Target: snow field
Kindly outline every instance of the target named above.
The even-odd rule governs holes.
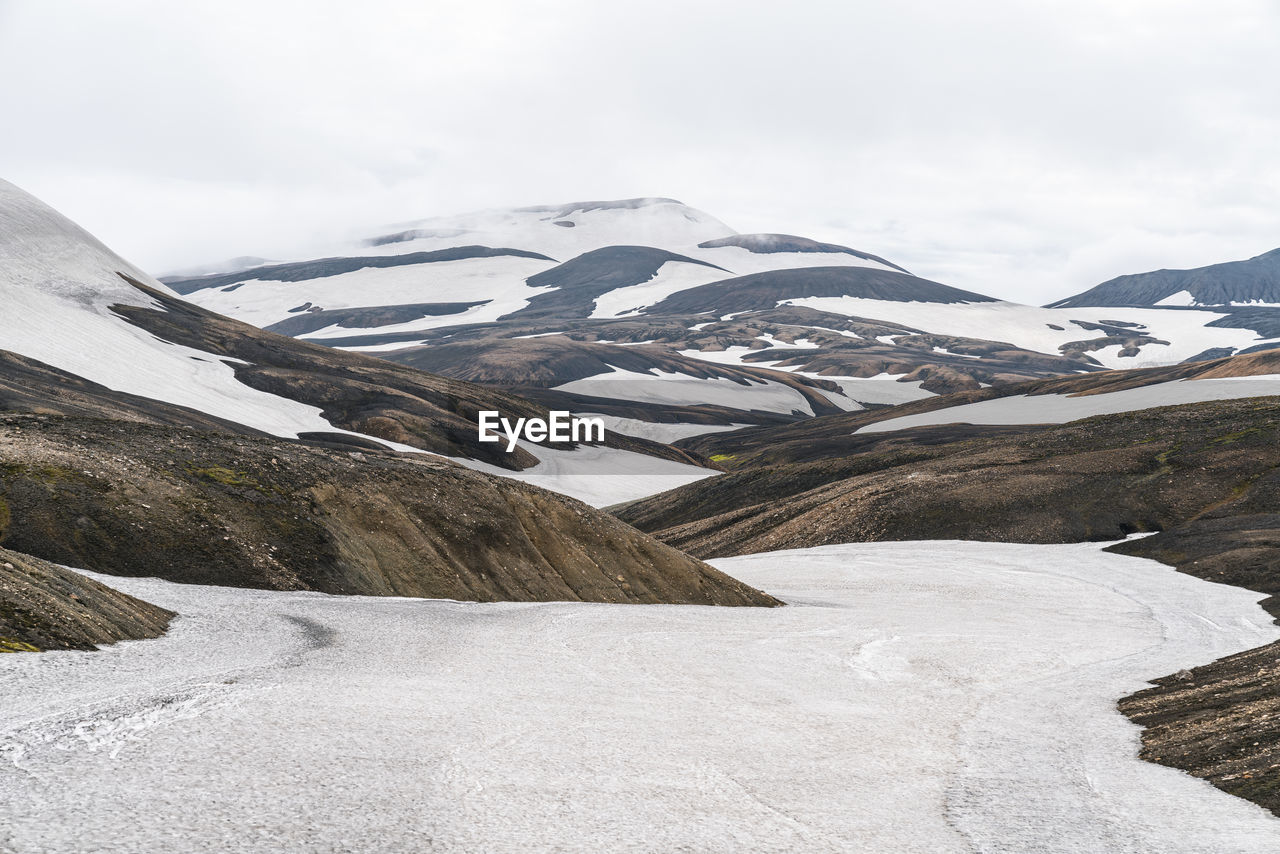
[[[514,256],[493,256],[392,267],[371,267],[337,275],[297,282],[251,279],[227,289],[208,289],[191,293],[187,298],[205,308],[263,328],[293,316],[289,310],[308,301],[326,310],[438,302],[488,302],[458,314],[426,317],[413,321],[367,329],[331,326],[303,336],[309,338],[345,337],[365,333],[385,333],[428,330],[440,327],[491,321],[525,307],[531,298],[554,289],[528,287],[524,279],[555,266],[553,262]]]
[[[1098,415],[1120,413],[1164,406],[1263,396],[1280,395],[1280,375],[1257,375],[1225,378],[1184,379],[1113,392],[1087,395],[1016,395],[954,406],[929,412],[893,418],[860,427],[855,433],[876,433],[916,427],[958,423],[981,425],[1058,424]]]
[[[539,463],[531,468],[515,472],[476,460],[452,458],[456,462],[474,470],[527,483],[575,498],[595,507],[602,507],[643,498],[719,474],[714,470],[625,450],[598,445],[579,444],[572,452],[538,446],[522,440],[517,444],[537,456]]]
[[[168,637],[85,653],[4,656],[0,666],[0,849],[15,852],[263,851],[710,852],[1273,852],[1280,843],[1280,820],[1178,771],[1137,760],[1138,730],[1115,711],[1115,700],[1152,678],[1280,637],[1252,593],[1184,576],[1153,562],[1102,553],[1096,544],[1050,546],[933,542],[836,546],[715,561],[719,567],[792,603],[780,609],[554,604],[482,604],[201,588],[141,579],[108,579],[112,585],[183,613]]]
[[[801,306],[838,314],[891,321],[930,333],[1010,343],[1024,349],[1060,356],[1059,345],[1103,337],[1104,332],[1080,328],[1073,320],[1095,323],[1114,320],[1143,324],[1141,332],[1170,344],[1145,344],[1137,357],[1120,357],[1118,345],[1088,353],[1107,368],[1120,369],[1177,364],[1210,348],[1223,347],[1242,349],[1265,341],[1254,330],[1209,327],[1205,325],[1227,315],[1210,311],[1102,307],[1050,309],[1005,302],[973,303],[938,303],[885,301],[845,296],[807,298],[784,300],[782,304]],[[1050,328],[1050,324],[1062,327],[1061,331]]]
[[[789,386],[771,381],[753,382],[744,385],[728,378],[700,378],[655,369],[650,373],[633,372],[615,368],[612,372],[577,380],[554,387],[558,390],[593,396],[662,404],[689,405],[719,405],[745,410],[758,410],[785,414],[796,412],[812,416],[813,410],[804,395]]]

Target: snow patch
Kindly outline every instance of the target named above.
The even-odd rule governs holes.
[[[1167,382],[1107,393],[1083,395],[1016,395],[955,406],[929,412],[889,419],[861,427],[854,433],[878,433],[916,427],[949,424],[1000,425],[1059,424],[1099,415],[1120,413],[1164,406],[1263,396],[1280,395],[1280,375],[1260,375],[1244,377],[1191,379]]]

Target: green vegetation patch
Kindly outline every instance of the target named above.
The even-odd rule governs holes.
[[[200,468],[188,465],[187,471],[202,479],[227,486],[248,488],[263,493],[272,491],[252,477],[249,473],[220,466],[213,466]]]
[[[738,454],[715,454],[710,457],[710,461],[717,462],[728,461],[736,458]]]
[[[1238,441],[1252,434],[1259,434],[1263,432],[1262,428],[1258,427],[1251,427],[1246,429],[1220,436],[1211,440],[1210,444],[1230,444]]]
[[[12,638],[0,637],[0,654],[6,653],[29,652],[41,652],[39,648],[31,644],[20,641]]]
[[[87,479],[83,472],[63,466],[48,464],[33,466],[17,463],[0,463],[0,479],[33,479],[46,484],[51,484],[68,480],[77,480],[82,481]]]

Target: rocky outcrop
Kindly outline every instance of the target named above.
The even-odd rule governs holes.
[[[92,650],[103,644],[157,637],[165,632],[174,613],[129,596],[63,567],[0,547],[0,653],[65,649]]]
[[[1141,758],[1187,771],[1230,793],[1252,801],[1280,816],[1280,643],[1275,643],[1153,681],[1156,686],[1121,700],[1119,710],[1143,728]]]
[[[720,314],[773,309],[783,300],[813,297],[835,297],[848,296],[875,300],[950,303],[973,302],[996,302],[993,298],[902,273],[866,267],[816,267],[789,269],[749,274],[683,290],[642,311],[647,315],[692,314],[705,311]]]
[[[942,410],[978,402],[1021,395],[1032,397],[1048,395],[1084,396],[1110,393],[1181,380],[1256,376],[1280,373],[1280,351],[1267,351],[1202,362],[1146,369],[1105,371],[1006,384],[995,387],[963,391],[889,407],[817,418],[783,426],[754,428],[681,440],[676,445],[706,458],[721,460],[724,468],[745,469],[779,464],[840,459],[885,445],[878,437],[855,431],[880,421]],[[895,431],[899,438],[886,440],[901,445],[923,444],[935,445],[962,437],[1009,433],[1003,430],[956,424],[931,430]]]

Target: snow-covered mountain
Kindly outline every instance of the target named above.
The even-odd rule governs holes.
[[[277,331],[336,348],[363,351],[458,378],[504,386],[540,400],[607,415],[641,434],[688,435],[699,423],[712,430],[739,423],[758,424],[1070,373],[1173,364],[1280,344],[1280,329],[1239,323],[1226,310],[1148,305],[1063,305],[1043,308],[1004,301],[916,276],[891,261],[865,251],[784,234],[739,234],[716,218],[671,199],[653,198],[501,210],[414,222],[335,250],[331,257],[265,264],[213,275],[167,277],[170,286],[207,308]],[[768,390],[781,384],[794,389],[790,396]]]
[[[1120,276],[1098,285],[1080,294],[1052,303],[1052,307],[1111,306],[1169,306],[1173,307],[1232,306],[1280,306],[1280,248],[1246,260],[1221,263],[1198,268],[1181,270],[1163,270]]]
[[[71,221],[13,185],[0,181],[0,339],[0,393],[12,408],[221,427],[252,433],[367,448],[434,452],[489,472],[529,480],[603,504],[629,498],[710,474],[677,451],[614,435],[605,447],[523,445],[512,455],[477,439],[476,412],[486,408],[516,417],[545,415],[545,408],[510,395],[368,357],[281,337],[186,303],[173,290],[120,258]]]
[[[319,408],[255,389],[238,380],[233,367],[216,354],[162,340],[126,320],[114,308],[120,306],[159,310],[158,301],[127,281],[125,277],[166,293],[168,289],[119,257],[78,226],[15,186],[0,180],[0,298],[5,306],[0,326],[0,349],[12,352],[118,391],[190,408],[270,434],[291,437],[317,432],[344,432],[322,417]]]

